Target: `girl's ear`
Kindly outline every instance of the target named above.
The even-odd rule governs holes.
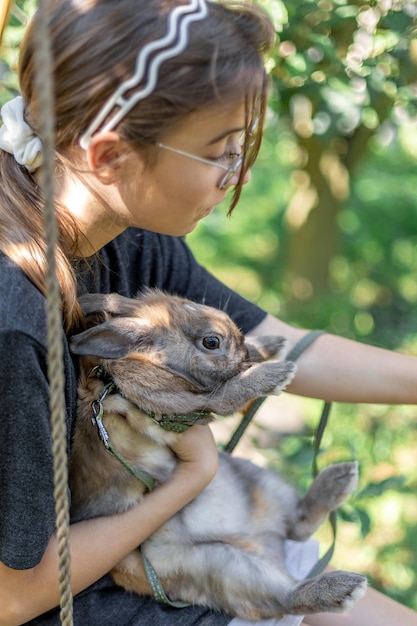
[[[118,134],[112,131],[96,133],[92,138],[86,153],[89,169],[94,172],[98,179],[104,184],[110,185],[116,181],[121,164],[121,160],[123,156],[123,142]]]

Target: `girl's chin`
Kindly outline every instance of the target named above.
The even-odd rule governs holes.
[[[207,216],[213,212],[214,208],[214,206],[207,208],[203,213],[203,218]]]

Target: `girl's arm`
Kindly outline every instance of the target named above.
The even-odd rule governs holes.
[[[316,339],[297,360],[297,373],[287,391],[299,395],[339,402],[398,404],[417,404],[417,358],[383,349],[370,346],[329,334],[325,334]],[[288,338],[287,351],[308,331],[292,327],[269,315],[248,334],[252,335],[279,334]]]
[[[144,497],[141,502],[125,513],[83,521],[70,526],[70,539],[72,591],[75,595],[104,575],[121,560],[138,546],[166,521],[198,495],[214,476],[217,468],[217,448],[208,426],[195,425],[183,434],[173,449],[180,461],[171,479]],[[0,562],[0,626],[14,626],[22,624],[40,615],[59,604],[57,539],[53,536],[40,563],[31,570],[13,570]]]

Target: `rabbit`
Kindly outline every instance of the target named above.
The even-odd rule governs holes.
[[[203,424],[215,418],[213,414],[228,415],[240,409],[252,398],[279,393],[294,376],[295,364],[276,358],[286,341],[280,336],[245,337],[225,312],[155,290],[149,290],[132,299],[116,295],[88,294],[80,299],[84,314],[92,325],[71,339],[71,349],[80,361],[79,405],[70,461],[71,516],[73,521],[125,511],[144,496],[147,487],[129,472],[101,443],[92,423],[93,409],[101,401],[105,435],[123,459],[158,483],[166,482],[176,466],[176,459],[169,447],[181,433],[161,428],[162,421],[191,415]],[[364,594],[367,582],[363,575],[335,570],[300,582],[288,574],[284,561],[284,543],[286,539],[305,541],[357,485],[358,463],[348,462],[331,465],[320,473],[302,498],[274,472],[258,467],[249,461],[219,451],[219,469],[211,483],[190,503],[166,523],[110,572],[116,582],[127,590],[147,595],[153,594],[144,573],[142,554],[150,561],[169,599],[209,607],[246,620],[258,620],[290,614],[299,615],[327,611],[342,612]],[[109,382],[113,391],[103,395],[103,390]]]

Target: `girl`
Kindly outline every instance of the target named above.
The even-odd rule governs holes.
[[[56,213],[59,226],[58,274],[62,295],[64,328],[67,336],[81,320],[77,296],[85,292],[113,292],[132,297],[142,286],[153,286],[225,309],[245,332],[286,334],[291,347],[306,332],[286,325],[227,289],[195,262],[183,239],[233,189],[231,209],[235,206],[259,148],[268,87],[262,59],[272,42],[274,29],[262,11],[247,2],[189,0],[56,0],[48,13],[54,60],[56,132]],[[0,626],[28,623],[47,626],[59,624],[57,558],[50,435],[44,295],[45,275],[45,243],[42,218],[43,197],[38,182],[43,149],[37,134],[39,110],[34,89],[33,33],[37,27],[36,14],[23,42],[20,65],[21,95],[3,107],[0,137],[0,329],[2,413],[0,424]],[[198,425],[184,433],[174,451],[180,462],[172,478],[123,515],[72,524],[70,542],[75,625],[102,626],[151,624],[155,626],[244,624],[241,620],[196,606],[176,611],[149,598],[126,594],[105,573],[208,485],[218,467],[216,447],[208,427]],[[290,389],[295,393],[339,401],[410,403],[417,402],[417,367],[414,359],[325,335],[300,358],[298,374]],[[304,623],[312,626],[417,624],[416,614],[370,591],[349,616],[306,616]],[[76,410],[76,364],[71,360],[66,335],[63,339],[69,448]],[[262,625],[299,624],[302,618],[270,620]]]

